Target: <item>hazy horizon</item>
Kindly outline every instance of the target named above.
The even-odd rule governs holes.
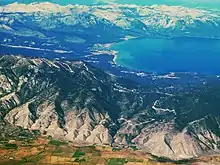
[[[63,5],[72,4],[82,4],[89,5],[106,3],[110,3],[112,2],[122,4],[128,4],[147,5],[155,5],[153,4],[163,5],[161,4],[168,5],[192,7],[207,8],[220,9],[220,0],[210,1],[212,0],[193,0],[195,1],[187,0],[145,0],[61,0],[36,0],[1,0],[0,3],[0,5],[5,5],[16,2],[21,3],[43,2],[50,2],[59,4]]]

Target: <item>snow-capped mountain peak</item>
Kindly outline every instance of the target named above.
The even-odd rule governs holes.
[[[194,8],[190,8],[179,6],[153,5],[153,6],[124,5],[120,4],[102,5],[87,6],[85,5],[71,5],[63,6],[47,2],[40,3],[23,4],[15,3],[0,7],[0,22],[6,26],[3,27],[9,26],[9,21],[5,21],[5,18],[18,21],[25,18],[26,16],[31,17],[27,21],[31,20],[42,28],[45,29],[50,29],[62,24],[70,26],[81,25],[87,28],[102,22],[103,26],[113,25],[127,31],[137,32],[145,35],[160,34],[167,36],[182,36],[187,35],[194,36],[201,35],[205,37],[220,37],[219,31],[220,21],[220,11],[216,11]],[[15,12],[18,15],[14,15]],[[6,17],[2,16],[6,14]]]
[[[1,7],[0,11],[3,12],[22,12],[26,13],[37,12],[69,12],[72,5],[65,6],[57,5],[59,4],[54,4],[49,2],[35,3],[25,4],[21,4],[16,2],[11,4],[10,4],[4,7]]]

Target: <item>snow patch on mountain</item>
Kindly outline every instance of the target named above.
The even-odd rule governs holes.
[[[0,12],[22,12],[26,13],[31,12],[62,12],[70,12],[70,10],[69,10],[71,5],[65,6],[60,6],[60,5],[47,2],[37,3],[24,4],[20,4],[16,2],[11,4],[10,4],[4,7],[2,7],[0,8]]]
[[[18,48],[27,49],[41,51],[45,51],[59,53],[61,54],[66,53],[72,53],[72,51],[59,50],[55,50],[45,49],[33,47],[25,46],[16,45],[18,46],[14,45],[10,45],[0,44],[1,46],[13,48]]]
[[[22,4],[16,3],[10,4],[6,6],[0,7],[0,12],[5,13],[12,12],[33,13],[37,12],[46,13],[61,13],[63,14],[88,13],[98,17],[103,18],[107,20],[112,22],[121,27],[127,28],[132,26],[133,21],[140,21],[146,25],[150,26],[161,26],[165,28],[174,27],[180,24],[195,24],[196,21],[206,22],[209,21],[218,26],[219,22],[215,22],[216,18],[218,21],[220,18],[220,12],[216,11],[206,10],[194,8],[190,8],[179,6],[174,6],[158,5],[148,6],[126,5],[116,4],[97,6],[73,5],[62,6],[60,5],[47,2],[40,3]]]

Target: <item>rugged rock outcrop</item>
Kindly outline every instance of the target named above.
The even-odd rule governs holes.
[[[220,146],[220,114],[219,110],[220,90],[218,78],[205,79],[206,83],[185,86],[177,85],[171,87],[169,83],[161,84],[155,82],[145,86],[141,86],[132,82],[90,66],[83,62],[79,61],[60,61],[56,60],[52,61],[45,59],[26,58],[18,56],[2,56],[0,59],[0,119],[13,125],[19,126],[31,130],[38,130],[43,134],[59,139],[81,143],[98,144],[104,144],[122,146],[136,146],[147,151],[154,155],[161,157],[166,157],[174,159],[184,159],[199,156],[205,153],[210,153],[219,152]],[[174,80],[169,80],[170,84]]]

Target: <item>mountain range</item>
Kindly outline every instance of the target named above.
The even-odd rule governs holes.
[[[220,12],[217,10],[190,8],[179,6],[156,5],[150,6],[126,5],[119,4],[99,5],[71,5],[63,6],[47,2],[40,3],[22,4],[15,3],[4,6],[0,6],[0,54],[21,54],[27,56],[66,59],[81,59],[89,61],[94,64],[104,62],[93,58],[93,53],[114,55],[114,52],[109,51],[109,46],[115,43],[128,39],[145,37],[164,38],[168,39],[175,38],[191,37],[213,39],[219,39]],[[105,69],[109,64],[109,60],[102,65]]]
[[[152,5],[154,6],[121,5],[119,4],[91,6],[81,5],[73,5],[63,6],[46,2],[41,3],[23,4],[15,3],[0,7],[0,19],[1,23],[0,30],[1,32],[18,36],[43,38],[47,40],[52,37],[46,33],[58,32],[62,32],[73,37],[79,37],[76,39],[74,38],[70,40],[66,39],[64,34],[62,40],[69,42],[78,42],[82,41],[93,42],[109,42],[130,35],[136,37],[142,36],[159,37],[163,36],[166,37],[181,37],[185,36],[192,37],[219,38],[220,12],[217,10],[209,10],[192,8],[188,8],[180,6]],[[53,42],[56,39],[61,36],[56,36]],[[76,40],[80,37],[80,41]]]
[[[158,157],[164,157],[175,160],[195,158],[202,155],[220,153],[220,114],[219,110],[220,104],[220,79],[218,75],[200,75],[196,73],[147,73],[124,70],[120,70],[109,58],[103,65],[102,55],[116,53],[109,50],[110,46],[117,42],[134,38],[150,37],[161,38],[174,38],[191,37],[213,39],[220,39],[220,11],[214,10],[161,5],[145,6],[118,4],[96,5],[71,5],[63,6],[47,2],[38,3],[24,4],[15,3],[0,7],[0,125],[5,124],[19,127],[18,132],[21,128],[33,131],[38,131],[43,135],[52,137],[56,139],[71,141],[75,143],[86,144],[109,145],[120,148],[127,147],[135,147]],[[144,77],[141,84],[133,80],[138,77]],[[97,63],[98,68],[90,64]],[[113,69],[118,70],[112,73]]]
[[[110,145],[120,147],[135,146],[159,157],[167,157],[175,160],[192,158],[209,153],[218,153],[220,148],[220,121],[218,107],[220,107],[219,102],[220,97],[219,78],[211,78],[204,80],[199,84],[194,84],[183,86],[179,84],[170,85],[173,80],[168,80],[167,86],[165,82],[159,86],[156,79],[154,84],[139,85],[134,82],[93,67],[81,61],[70,61],[50,60],[42,58],[29,58],[25,57],[8,55],[0,57],[0,80],[1,84],[0,93],[0,117],[1,121],[30,130],[39,130],[43,135],[50,136],[57,139],[72,141],[78,143],[105,145]]]

